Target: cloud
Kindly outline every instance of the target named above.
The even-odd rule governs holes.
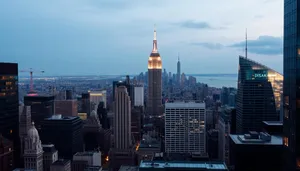
[[[219,43],[215,43],[203,42],[199,42],[197,43],[191,43],[191,45],[203,46],[203,47],[214,50],[219,49],[220,49],[224,46],[223,45]]]
[[[215,27],[211,26],[208,22],[201,21],[195,22],[197,21],[188,20],[183,22],[177,23],[178,26],[179,24],[179,26],[184,28],[195,29],[223,29],[226,27]]]
[[[283,53],[283,49],[282,51],[283,45],[283,38],[281,37],[276,37],[264,35],[265,36],[260,36],[255,40],[248,40],[248,52],[256,54],[271,55],[279,55]],[[243,41],[230,45],[229,47],[239,48],[241,47],[245,47],[245,41]]]

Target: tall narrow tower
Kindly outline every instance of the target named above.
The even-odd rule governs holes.
[[[148,97],[147,110],[148,114],[154,116],[161,115],[162,113],[162,63],[160,55],[158,52],[157,47],[156,33],[156,29],[154,29],[153,49],[148,60]]]
[[[181,65],[179,56],[179,52],[178,54],[178,58],[177,67],[177,83],[179,84],[181,80]]]

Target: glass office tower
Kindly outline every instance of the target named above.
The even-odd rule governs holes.
[[[238,88],[236,106],[237,113],[236,124],[237,133],[246,133],[249,131],[262,131],[263,121],[276,121],[280,120],[279,114],[280,108],[282,89],[283,76],[279,73],[271,69],[264,65],[244,57],[240,56],[239,59],[239,65]]]
[[[283,58],[284,66],[284,78],[283,100],[284,110],[283,129],[284,135],[283,139],[284,149],[285,147],[283,159],[285,163],[284,170],[296,170],[300,169],[300,147],[298,142],[300,142],[300,81],[300,21],[298,18],[300,14],[300,1],[296,0],[284,0],[284,60]]]

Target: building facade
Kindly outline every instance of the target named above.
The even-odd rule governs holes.
[[[14,168],[13,151],[13,145],[12,141],[9,141],[9,140],[5,138],[0,135],[0,170],[3,171],[7,171],[12,170]]]
[[[103,91],[89,91],[91,105],[93,104],[96,106],[91,106],[91,111],[93,110],[97,110],[98,106],[100,102],[104,102],[104,108],[106,108],[107,104],[107,95],[106,90],[101,90]]]
[[[144,106],[144,86],[142,85],[137,85],[139,86],[134,86],[134,106]]]
[[[19,116],[20,114],[19,123],[19,127],[20,133],[19,131],[20,137],[20,147],[21,151],[20,156],[22,160],[23,158],[25,142],[25,138],[27,137],[27,133],[29,129],[31,126],[31,107],[29,106],[24,106],[22,103],[19,107]],[[23,163],[22,161],[21,163]]]
[[[115,171],[119,169],[121,165],[134,165],[134,150],[131,131],[131,104],[130,97],[125,86],[121,86],[117,87],[115,92],[114,113],[114,148],[110,149],[109,156],[110,161],[109,166],[110,170],[111,170]]]
[[[24,97],[24,104],[27,106],[31,106],[31,118],[34,123],[35,121],[35,126],[40,132],[41,126],[41,122],[46,118],[51,117],[54,113],[54,96],[43,95],[33,94],[28,94],[28,95]]]
[[[284,47],[283,60],[284,68],[283,103],[283,129],[284,139],[283,137],[284,151],[283,159],[285,162],[283,170],[293,170],[300,169],[300,145],[299,147],[300,139],[300,132],[298,131],[300,128],[300,90],[299,88],[300,84],[299,80],[300,76],[300,62],[299,58],[300,56],[299,39],[300,39],[299,35],[300,21],[299,17],[300,11],[300,2],[296,0],[284,0]]]
[[[45,119],[42,123],[41,135],[41,139],[44,144],[54,144],[55,148],[59,151],[58,152],[59,157],[66,159],[72,159],[73,155],[77,152],[79,152],[83,151],[83,144],[82,131],[83,127],[82,120],[78,117],[64,117],[60,115],[53,115],[52,117],[48,118]]]
[[[0,132],[3,136],[4,137],[12,141],[13,141],[14,147],[14,163],[18,166],[20,162],[19,158],[20,154],[19,130],[19,111],[18,82],[18,64],[14,63],[0,63]]]
[[[205,123],[206,119],[205,108],[205,103],[199,103],[187,102],[189,103],[181,102],[175,102],[173,103],[166,103],[165,106],[165,151],[168,153],[199,153],[203,154],[206,153],[206,134]]]
[[[53,144],[46,144],[42,145],[42,147],[44,152],[43,155],[43,165],[44,171],[50,171],[50,167],[54,162],[58,160],[58,152]]]
[[[132,147],[131,132],[131,104],[129,95],[125,86],[119,86],[121,87],[117,87],[116,96],[116,100],[114,103],[114,110],[115,108],[114,115],[114,130],[115,144],[115,148],[120,149],[128,149],[131,145]]]
[[[77,116],[78,114],[78,105],[77,100],[56,100],[55,102],[54,100],[55,108],[55,113],[58,114],[62,114],[64,116]]]
[[[38,132],[34,125],[34,122],[32,122],[32,126],[31,127],[28,131],[27,136],[25,140],[24,159],[24,168],[27,169],[33,169],[37,171],[43,171],[43,150],[39,136]]]
[[[148,60],[148,90],[147,113],[150,115],[154,116],[158,116],[162,114],[162,63],[160,55],[158,52],[157,45],[156,34],[156,30],[154,30],[154,34],[153,47],[152,51]]]
[[[239,59],[238,89],[237,95],[236,108],[237,112],[236,123],[236,128],[238,133],[245,133],[249,131],[262,131],[263,125],[262,121],[277,121],[280,119],[279,116],[282,87],[283,76],[277,72],[259,63],[249,59],[240,56]]]

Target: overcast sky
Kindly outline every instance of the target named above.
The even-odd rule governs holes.
[[[44,70],[49,75],[83,75],[90,74],[94,75],[109,74],[136,74],[147,70],[147,60],[152,49],[153,27],[156,23],[158,45],[158,49],[162,57],[163,67],[172,72],[176,70],[177,56],[179,52],[183,73],[238,73],[238,55],[244,55],[245,33],[246,27],[248,31],[248,57],[264,64],[282,73],[283,0],[277,0],[80,0],[0,0],[0,61],[19,63],[19,69],[31,68]]]

